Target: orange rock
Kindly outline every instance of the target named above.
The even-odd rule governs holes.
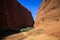
[[[39,10],[38,11],[37,18],[36,16],[36,21],[34,25],[35,29],[41,29],[45,31],[43,32],[49,35],[52,35],[58,37],[60,37],[60,0],[43,0],[42,4],[41,5]]]

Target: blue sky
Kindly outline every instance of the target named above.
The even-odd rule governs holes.
[[[40,5],[42,1],[43,0],[18,0],[18,2],[19,2],[25,7],[30,10],[35,21],[36,18],[36,15],[40,6]]]

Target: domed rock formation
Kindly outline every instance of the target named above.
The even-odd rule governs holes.
[[[35,24],[34,25],[35,29],[38,29],[45,32],[42,33],[45,33],[49,35],[56,36],[54,37],[59,37],[60,39],[60,0],[43,0],[43,1],[38,11]]]
[[[10,29],[17,30],[23,27],[24,26],[32,26],[34,23],[34,21],[30,11],[17,2],[17,0],[0,0],[0,29]]]
[[[36,16],[36,21],[34,25],[34,28],[36,28],[30,31],[26,32],[25,32],[21,34],[22,35],[22,36],[20,36],[20,34],[12,35],[5,38],[4,40],[6,39],[7,40],[9,39],[14,40],[12,39],[17,40],[21,40],[19,39],[24,40],[60,40],[60,11],[59,13],[60,9],[60,0],[43,0],[42,4],[41,5],[39,10],[38,11],[37,18]],[[23,36],[24,36],[25,37],[21,37]],[[25,38],[27,39],[24,39]]]

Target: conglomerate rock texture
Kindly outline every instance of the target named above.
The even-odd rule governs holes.
[[[16,30],[22,28],[23,26],[27,27],[25,26],[32,26],[34,23],[34,21],[30,11],[23,6],[19,3],[18,4],[17,0],[0,0],[0,29],[11,29]]]
[[[49,35],[56,36],[54,37],[59,37],[60,39],[60,0],[43,0],[43,1],[38,11],[35,24],[34,23],[34,28],[45,32],[42,33],[45,33]]]

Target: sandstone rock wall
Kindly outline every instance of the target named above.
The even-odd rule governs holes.
[[[17,0],[0,0],[0,29],[16,29],[14,30],[21,28],[23,26],[27,26],[25,25],[30,26],[34,24],[34,21],[30,11],[17,2]]]
[[[34,25],[35,29],[38,29],[45,32],[42,33],[46,33],[46,34],[58,37],[60,37],[60,0],[43,0],[43,1],[38,11],[35,24]]]
[[[25,21],[26,26],[32,26],[34,24],[34,20],[30,11],[28,11],[28,9],[27,9],[25,7],[18,3],[18,6],[20,9],[24,11],[22,13],[23,13],[24,21]],[[21,6],[20,5],[21,5]],[[24,12],[25,11],[25,12]]]

